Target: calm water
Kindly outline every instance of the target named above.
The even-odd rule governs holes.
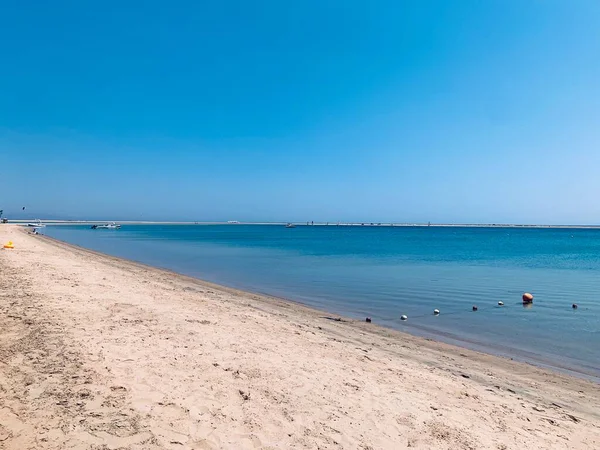
[[[416,334],[436,337],[442,340],[597,377],[600,371],[600,230],[403,227],[302,227],[227,225],[130,225],[118,230],[94,230],[81,226],[46,227],[45,234],[71,243],[234,287],[291,299],[325,310],[361,319],[370,315],[376,323]],[[532,308],[523,308],[520,299],[524,291],[533,292],[535,299]],[[438,317],[431,314],[435,307],[442,312]],[[408,321],[400,321],[401,314],[409,315]],[[580,306],[576,311],[571,308],[574,302]],[[471,311],[473,304],[480,309],[476,312]],[[505,307],[496,306],[501,299]]]

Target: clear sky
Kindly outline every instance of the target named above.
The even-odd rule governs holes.
[[[23,205],[29,217],[51,217],[164,220],[223,220],[571,223],[600,223],[600,1],[557,0],[359,1],[354,0],[252,1],[6,1],[1,2],[0,34],[0,209],[15,218]]]

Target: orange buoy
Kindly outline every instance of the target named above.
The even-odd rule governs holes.
[[[522,297],[523,303],[532,303],[534,298],[532,294],[528,293],[524,293]]]
[[[12,241],[10,241],[6,244],[4,244],[3,248],[8,249],[14,249],[14,245]]]

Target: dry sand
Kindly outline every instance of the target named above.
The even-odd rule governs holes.
[[[330,321],[322,313],[291,303],[240,292],[84,250],[38,236],[32,236],[15,226],[0,226],[0,243],[13,239],[16,249],[0,251],[0,449],[241,449],[260,448],[297,449],[600,449],[600,385],[515,362],[387,330],[372,324]]]

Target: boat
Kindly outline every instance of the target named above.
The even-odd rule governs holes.
[[[293,228],[297,227],[295,225],[291,223],[287,223],[285,226],[285,228]]]
[[[102,225],[100,225],[96,228],[101,229],[120,229],[121,227],[121,225],[113,222],[108,224]]]
[[[28,223],[27,225],[28,227],[41,228],[45,227],[45,225],[39,219],[34,222]]]
[[[91,229],[120,229],[121,227],[121,225],[114,222],[110,223],[109,223],[101,225],[92,225]]]

